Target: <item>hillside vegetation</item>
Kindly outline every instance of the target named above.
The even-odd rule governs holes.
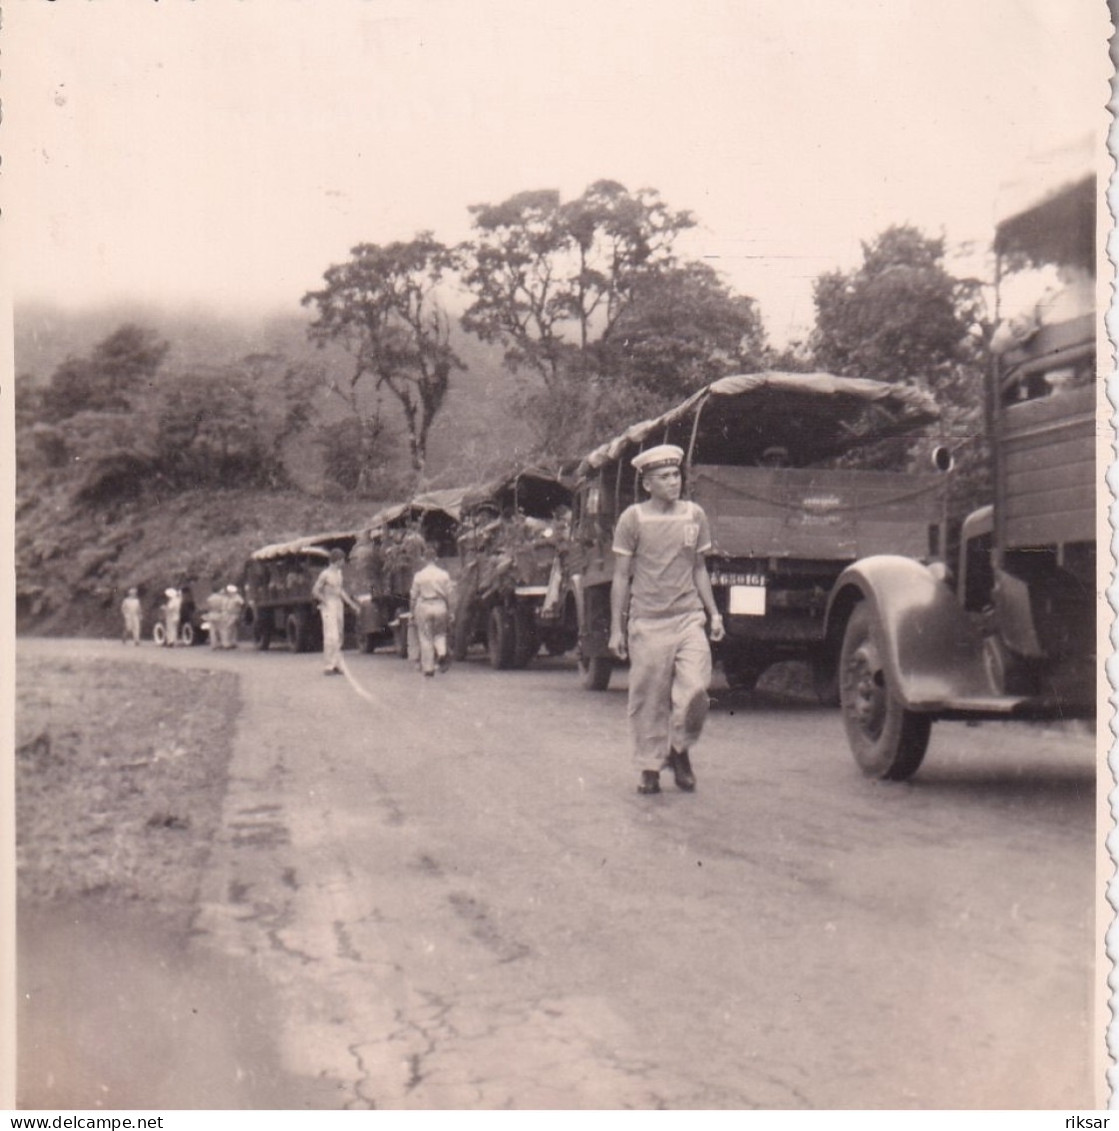
[[[129,586],[138,586],[148,612],[167,586],[189,584],[203,596],[211,585],[241,581],[247,556],[262,545],[319,531],[359,526],[384,505],[402,500],[414,486],[402,452],[387,458],[380,488],[357,498],[326,480],[312,430],[284,438],[276,482],[270,487],[246,485],[246,478],[232,473],[210,482],[168,481],[159,464],[162,433],[151,424],[152,411],[89,411],[53,423],[37,401],[18,420],[16,507],[17,631],[59,635],[101,635],[119,632],[119,603]],[[339,356],[308,343],[304,315],[277,316],[254,323],[118,307],[75,314],[39,305],[16,311],[16,359],[21,391],[43,393],[59,369],[87,359],[123,325],[139,325],[168,346],[158,380],[180,393],[193,376],[254,355],[283,358],[286,364],[320,367],[314,419],[330,421],[338,414],[322,385],[333,370],[342,371]],[[476,481],[517,455],[525,430],[512,415],[513,382],[493,350],[468,340],[462,350],[471,367],[457,376],[444,413],[432,432],[427,486],[445,486]],[[280,368],[259,367],[264,407],[276,404],[282,391],[271,386]],[[99,462],[120,473],[100,481],[91,465]],[[204,478],[204,468],[192,471],[194,480]]]

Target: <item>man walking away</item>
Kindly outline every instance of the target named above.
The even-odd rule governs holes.
[[[417,631],[421,667],[425,677],[434,677],[437,663],[440,671],[445,672],[448,667],[447,635],[453,599],[453,584],[448,573],[437,564],[434,551],[428,548],[423,555],[424,565],[414,576],[410,596],[412,619]]]
[[[688,755],[706,720],[712,660],[705,630],[705,614],[710,617],[712,641],[722,640],[725,632],[721,615],[716,608],[704,557],[711,548],[708,519],[697,503],[681,500],[683,450],[675,445],[660,445],[639,454],[632,461],[650,498],[627,508],[619,518],[614,537],[615,567],[611,592],[611,625],[609,647],[618,657],[630,660],[628,716],[633,761],[641,776],[638,792],[648,794],[660,793],[659,776],[662,768],[672,768],[677,788],[691,793],[697,785]]]
[[[221,646],[225,649],[235,649],[237,645],[237,630],[244,604],[244,600],[236,585],[230,584],[226,587],[222,614],[220,619],[221,631]]]
[[[312,588],[312,597],[319,605],[322,621],[324,660],[324,675],[342,674],[342,650],[344,623],[343,601],[351,607],[356,614],[360,607],[344,589],[342,568],[346,555],[340,548],[331,549],[329,564],[321,571]]]
[[[218,650],[222,645],[223,622],[225,614],[225,604],[226,596],[224,590],[219,588],[211,592],[206,600],[208,635],[209,646],[213,650]]]
[[[122,643],[127,643],[130,638],[134,645],[139,646],[141,637],[141,604],[136,587],[131,587],[121,604],[121,610],[123,621]]]
[[[172,647],[178,643],[180,617],[181,609],[181,596],[178,590],[174,588],[168,588],[165,592],[165,600],[163,608],[165,633],[165,646]]]

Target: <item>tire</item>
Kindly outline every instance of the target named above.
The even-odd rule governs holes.
[[[910,778],[920,766],[926,752],[931,730],[931,716],[905,710],[891,685],[882,660],[881,630],[873,613],[865,601],[853,609],[845,631],[839,665],[839,686],[842,716],[849,744],[857,763],[866,775],[885,780],[901,781]]]
[[[514,666],[515,652],[515,631],[513,621],[502,606],[498,605],[491,608],[487,620],[487,649],[490,666],[496,670],[507,670]]]
[[[466,659],[474,637],[476,613],[476,607],[472,600],[465,600],[460,602],[452,627],[450,644],[453,661],[461,662]]]
[[[579,667],[583,689],[594,691],[604,691],[608,688],[614,664],[610,656],[595,656],[587,657],[579,656]]]
[[[270,617],[264,617],[258,614],[253,623],[253,640],[255,649],[259,651],[267,651],[270,645],[272,636],[272,623]],[[212,632],[217,630],[212,628]]]
[[[742,665],[740,666],[724,667],[724,674],[728,687],[732,690],[747,692],[753,691],[765,669],[760,667]]]
[[[288,614],[285,623],[285,629],[288,646],[292,652],[303,653],[310,650],[310,641],[311,635],[309,617],[306,610],[298,609]]]
[[[193,624],[188,621],[184,623],[180,626],[180,643],[186,646],[191,646],[198,642],[195,632]]]
[[[815,657],[810,662],[813,691],[822,706],[836,708],[840,706],[839,669],[837,664],[827,659],[820,657]]]
[[[513,667],[519,669],[526,668],[540,650],[540,642],[536,626],[534,609],[530,606],[518,606],[513,614],[514,630]]]
[[[152,632],[152,638],[155,644],[162,646],[167,643],[167,637],[165,625],[161,622],[157,622],[154,626]]]
[[[360,652],[367,655],[371,654],[375,651],[377,636],[373,633],[359,633],[358,638],[358,644]]]

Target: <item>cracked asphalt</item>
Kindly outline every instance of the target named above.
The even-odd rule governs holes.
[[[835,711],[723,691],[694,755],[698,792],[639,797],[625,751],[624,677],[606,694],[583,692],[569,661],[543,659],[527,672],[497,673],[472,660],[431,681],[391,654],[345,656],[368,701],[341,679],[322,678],[315,655],[150,651],[151,662],[226,667],[239,671],[243,699],[219,836],[214,844],[189,945],[194,954],[245,975],[224,975],[228,1011],[267,1014],[235,1068],[252,1073],[252,1057],[280,1066],[275,1094],[219,1092],[225,1105],[369,1109],[1049,1108],[1093,1106],[1103,1020],[1095,1014],[1095,738],[1077,729],[938,723],[925,766],[912,784],[871,783],[855,770]]]

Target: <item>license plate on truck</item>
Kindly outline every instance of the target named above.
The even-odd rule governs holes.
[[[766,609],[766,589],[764,583],[749,585],[730,585],[728,593],[728,611],[729,615],[764,616]]]

